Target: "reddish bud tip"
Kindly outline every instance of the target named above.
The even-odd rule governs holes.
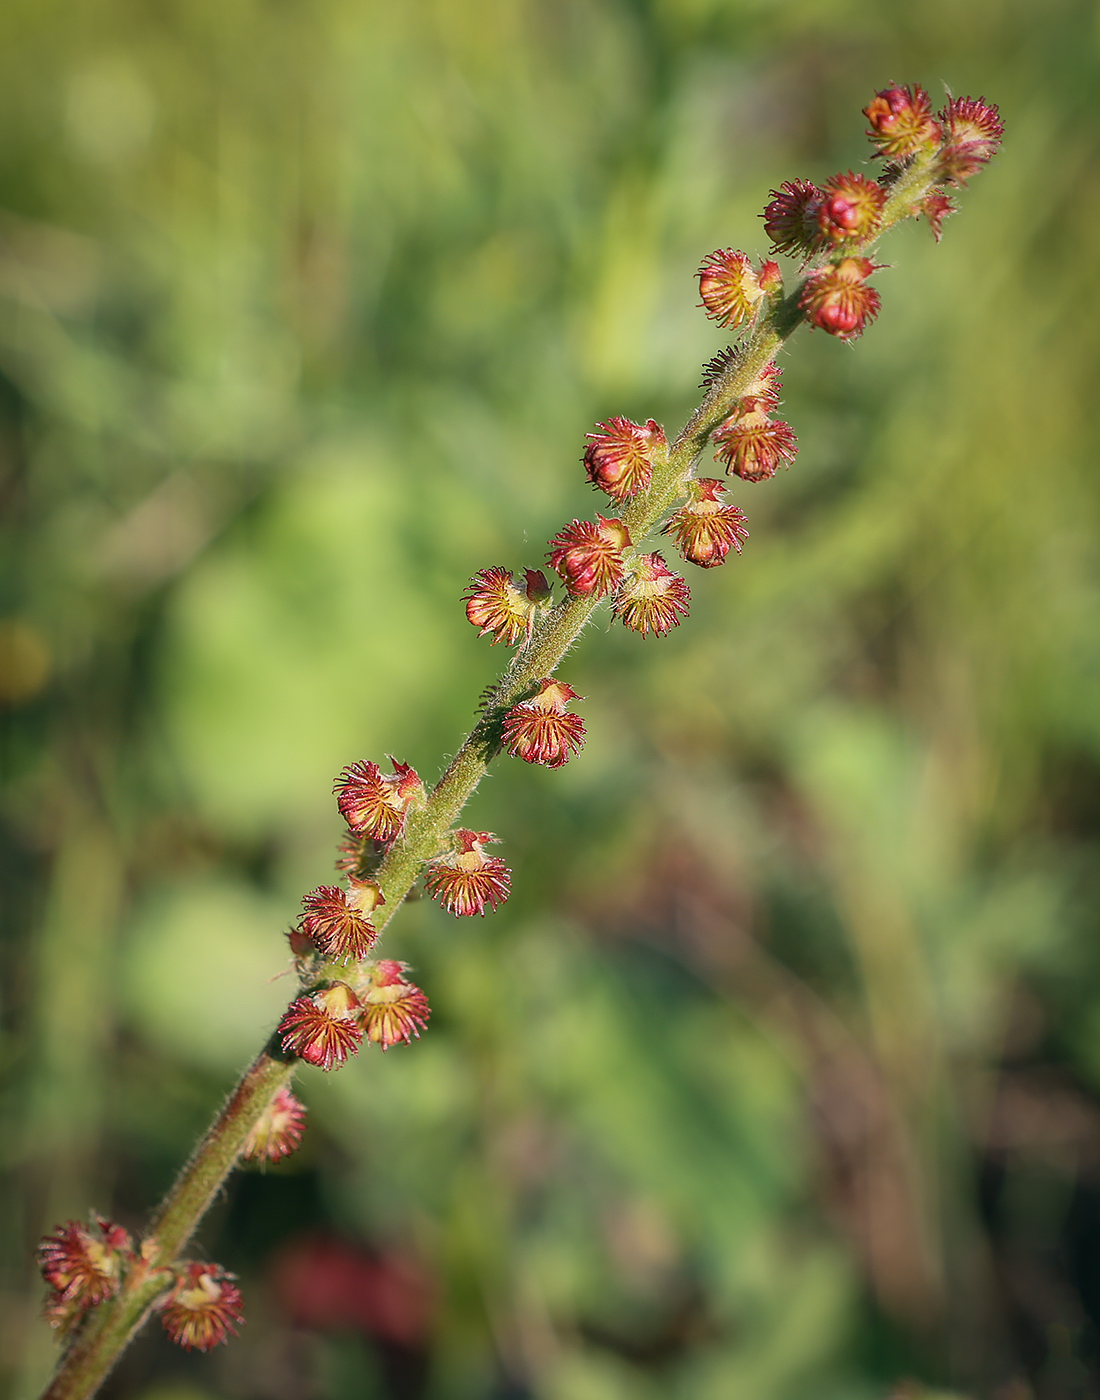
[[[277,1030],[283,1049],[326,1071],[343,1064],[349,1054],[357,1053],[363,1033],[353,1016],[360,1006],[355,993],[344,982],[335,982],[331,986],[295,1000],[284,1015]]]
[[[525,586],[525,592],[528,600],[537,605],[548,603],[552,596],[552,588],[543,570],[528,569],[524,570]]]
[[[923,150],[929,150],[940,143],[942,134],[939,124],[932,116],[929,96],[919,85],[900,87],[894,85],[877,93],[864,112],[870,124],[867,134],[876,144],[880,154],[891,160],[903,160]]]
[[[550,541],[549,562],[562,579],[571,595],[600,597],[614,590],[622,580],[624,573],[623,549],[631,544],[629,532],[619,519],[607,519],[597,514],[598,524],[575,520]]]
[[[924,198],[919,207],[920,212],[926,217],[931,228],[936,242],[940,241],[942,234],[942,225],[944,218],[955,212],[955,207],[947,194],[941,191],[933,191]]]
[[[834,245],[850,240],[861,240],[871,237],[879,227],[888,192],[878,184],[864,175],[847,172],[832,177],[825,185],[817,214],[818,225],[824,238]]]
[[[812,182],[802,180],[784,182],[780,189],[771,191],[772,198],[763,213],[765,232],[772,241],[777,252],[809,255],[821,249],[825,243],[818,222],[822,193]]]
[[[341,813],[354,835],[389,844],[401,833],[409,809],[423,797],[423,785],[410,765],[395,763],[396,771],[393,775],[384,775],[377,764],[369,761],[360,761],[344,768],[335,781],[333,790]]]
[[[760,288],[768,295],[774,295],[781,294],[783,286],[781,270],[778,264],[772,260],[766,260],[761,263],[757,276]]]
[[[377,935],[368,915],[383,900],[377,884],[373,881],[353,882],[350,896],[338,887],[321,886],[304,897],[300,929],[326,957],[339,961],[358,960],[365,956],[375,942]]]
[[[358,985],[361,1004],[359,1019],[368,1040],[385,1050],[399,1043],[410,1043],[426,1025],[430,1015],[429,1003],[423,991],[405,977],[406,965],[393,960],[381,960],[370,968]]]
[[[616,501],[622,501],[647,488],[652,480],[653,463],[667,455],[667,443],[664,432],[653,419],[642,425],[622,417],[614,417],[597,425],[597,431],[586,435],[590,440],[584,454],[583,461],[589,481]]]
[[[844,340],[857,338],[877,314],[881,304],[878,293],[867,284],[867,279],[876,269],[876,264],[865,258],[849,257],[816,270],[808,276],[799,302],[810,324]]]
[[[714,460],[725,462],[727,471],[747,481],[760,481],[774,476],[780,465],[789,465],[796,455],[797,439],[789,424],[783,421],[770,419],[763,411],[753,410],[744,414],[733,414],[712,435],[719,448]]]
[[[430,895],[456,916],[484,915],[486,903],[494,910],[507,899],[510,891],[510,872],[502,858],[485,855],[483,846],[497,839],[490,833],[459,829],[452,833],[454,850],[430,862],[426,872],[425,885]]]
[[[240,1293],[230,1275],[214,1264],[191,1263],[185,1266],[172,1291],[159,1307],[162,1325],[172,1341],[186,1349],[207,1351],[233,1334],[244,1320]]]
[[[731,547],[740,554],[743,540],[748,537],[745,515],[737,506],[722,504],[723,483],[716,479],[702,478],[689,483],[689,502],[673,514],[662,528],[662,533],[672,536],[686,561],[704,568],[714,567],[723,563]]]
[[[568,702],[580,698],[569,684],[550,678],[541,681],[538,693],[530,699],[516,704],[506,713],[503,724],[504,744],[510,754],[528,761],[555,768],[561,766],[584,746],[585,725],[580,717],[567,711]]]
[[[722,326],[737,326],[754,317],[765,293],[746,253],[726,249],[713,252],[704,259],[698,273],[702,305],[708,317]]]
[[[944,127],[945,141],[939,159],[941,177],[955,184],[961,185],[991,159],[999,148],[1004,131],[997,107],[981,99],[961,98],[951,100],[939,114]]]
[[[671,571],[659,553],[640,555],[635,561],[631,577],[622,587],[614,604],[614,612],[626,626],[647,636],[650,631],[662,636],[679,623],[689,610],[690,591],[685,580]]]
[[[304,1106],[286,1087],[279,1089],[271,1103],[251,1130],[245,1142],[242,1155],[245,1160],[261,1160],[275,1162],[295,1151],[300,1144],[303,1132],[306,1113]]]

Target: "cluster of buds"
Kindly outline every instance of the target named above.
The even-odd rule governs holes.
[[[936,116],[923,89],[888,87],[865,108],[872,139],[887,162],[879,180],[848,169],[818,184],[799,178],[774,189],[762,217],[774,251],[803,259],[803,280],[793,299],[806,322],[846,342],[860,336],[880,310],[880,297],[868,280],[880,267],[864,253],[882,231],[892,188],[918,157],[929,161],[930,185],[908,214],[925,214],[938,238],[951,202],[938,186],[962,182],[993,155],[1003,130],[995,108],[977,99],[951,99]],[[614,616],[643,636],[665,634],[687,615],[690,595],[686,581],[669,568],[660,553],[637,554],[626,519],[597,514],[595,521],[573,520],[549,541],[548,560],[571,599],[610,599]],[[779,403],[780,369],[770,361],[741,395],[711,436],[727,474],[753,483],[770,478],[795,458],[797,442],[791,426],[773,415]],[[582,461],[589,481],[617,504],[631,501],[652,487],[656,470],[670,462],[666,433],[652,418],[642,424],[617,415],[599,423],[588,436]],[[505,710],[500,738],[507,753],[533,763],[559,768],[583,746],[584,722],[568,708],[577,693],[565,682],[545,676],[534,693]],[[784,296],[781,269],[771,257],[755,266],[748,254],[727,247],[708,254],[697,272],[701,305],[720,327],[749,326]],[[720,565],[748,536],[744,512],[724,500],[721,480],[687,476],[679,485],[687,498],[661,526],[687,561],[705,569]],[[506,898],[509,878],[503,862],[484,853],[488,833],[452,831],[452,850],[428,863],[426,883],[429,892],[454,914],[483,913]],[[524,584],[501,566],[475,574],[464,597],[468,619],[482,634],[513,645],[530,640],[539,610],[550,603],[545,574],[527,569]],[[731,347],[708,365],[704,382],[708,387],[727,372],[739,353]]]
[[[289,936],[292,952],[303,974],[316,961],[358,962],[369,953],[378,935],[371,916],[386,901],[379,885],[369,874],[372,863],[402,834],[410,810],[424,802],[423,784],[411,766],[391,759],[396,771],[388,776],[372,761],[359,761],[343,769],[333,785],[338,807],[347,825],[338,866],[347,879],[344,887],[323,885],[310,892],[302,899],[302,914]]]
[[[325,1071],[341,1066],[349,1056],[356,1054],[365,1039],[385,1050],[400,1042],[408,1043],[425,1026],[431,1010],[424,992],[406,978],[407,964],[385,959],[357,964],[345,980],[333,981],[292,1001],[277,1029],[282,1049]]]
[[[880,228],[888,193],[884,186],[864,175],[850,172],[831,177],[821,189],[807,180],[788,181],[772,193],[772,197],[763,214],[765,230],[776,252],[808,257],[873,238]]]
[[[149,1258],[148,1248],[135,1252],[129,1233],[119,1225],[95,1215],[90,1229],[75,1221],[67,1221],[41,1240],[37,1253],[41,1272],[50,1290],[43,1309],[46,1320],[64,1335],[70,1335],[92,1309],[118,1294],[128,1270]],[[185,1348],[206,1351],[229,1336],[243,1320],[240,1293],[231,1276],[215,1264],[184,1262],[161,1272],[167,1289],[156,1306],[163,1327],[173,1341]]]
[[[997,107],[979,98],[950,99],[940,111],[933,116],[929,95],[918,85],[902,87],[894,85],[877,93],[864,112],[870,124],[868,135],[878,148],[878,153],[889,162],[887,185],[906,163],[922,155],[934,157],[937,182],[963,185],[990,160],[999,147],[1004,131]]]

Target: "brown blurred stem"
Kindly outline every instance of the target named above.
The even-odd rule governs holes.
[[[166,1271],[189,1240],[241,1154],[248,1132],[294,1072],[294,1063],[278,1058],[278,1049],[270,1044],[248,1069],[155,1214],[143,1247],[141,1262],[129,1272],[118,1294],[94,1311],[64,1355],[42,1400],[83,1400],[93,1394],[173,1279]],[[425,862],[439,853],[447,833],[500,749],[499,728],[505,710],[534,690],[538,681],[553,674],[604,599],[566,597],[537,624],[530,640],[518,650],[493,692],[487,711],[466,739],[419,812],[411,813],[404,832],[387,852],[375,874],[386,899],[385,913],[374,916],[375,927],[384,929],[409,892]],[[675,502],[684,496],[693,466],[710,436],[802,322],[799,305],[804,279],[784,298],[771,305],[749,331],[670,447],[667,465],[656,467],[650,487],[632,499],[621,515],[634,544],[625,553],[632,557]],[[877,234],[849,251],[866,253],[885,229],[910,216],[934,183],[932,160],[916,161],[892,187]]]

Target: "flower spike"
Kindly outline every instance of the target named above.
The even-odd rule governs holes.
[[[190,1263],[185,1266],[173,1290],[159,1307],[162,1325],[172,1341],[186,1349],[192,1349],[205,1352],[237,1332],[237,1326],[244,1322],[239,1290],[233,1281],[234,1277],[215,1264]]]
[[[571,595],[600,597],[614,590],[622,581],[624,574],[623,549],[631,544],[629,532],[619,519],[608,519],[597,514],[597,524],[575,520],[550,541],[549,563],[561,577]]]
[[[539,692],[530,699],[516,704],[505,715],[503,726],[504,744],[512,756],[554,768],[560,767],[583,748],[585,729],[583,720],[566,709],[570,701],[581,698],[567,683],[550,678],[541,680]]]
[[[628,628],[638,631],[645,637],[650,631],[662,636],[679,623],[689,610],[690,593],[686,580],[670,571],[659,553],[641,555],[635,562],[633,577],[621,589],[614,604],[614,612]]]
[[[484,855],[484,846],[497,840],[493,833],[459,829],[452,833],[454,848],[451,852],[430,862],[427,868],[425,884],[429,894],[456,916],[484,915],[486,903],[494,910],[508,898],[511,873],[502,858]]]
[[[430,1013],[429,1003],[423,991],[404,976],[408,964],[390,960],[380,960],[367,970],[366,977],[358,983],[361,1003],[359,1018],[367,1039],[385,1050],[401,1042],[408,1044],[426,1026]]]
[[[648,487],[651,481],[654,461],[667,457],[667,441],[661,427],[651,418],[644,426],[622,417],[615,417],[597,425],[597,431],[585,435],[591,440],[584,453],[583,461],[589,481],[616,501],[628,499]]]
[[[401,833],[409,809],[423,799],[423,785],[412,767],[396,761],[390,756],[396,771],[392,776],[383,775],[378,765],[369,761],[359,761],[344,768],[335,781],[333,790],[341,813],[353,833],[359,837],[366,837],[389,844]]]
[[[662,527],[662,533],[673,536],[685,560],[704,568],[711,568],[723,563],[731,547],[741,554],[743,540],[748,537],[745,515],[738,507],[721,503],[720,497],[725,488],[721,480],[701,478],[689,483],[689,499],[687,504],[676,511]]]
[[[360,1008],[358,999],[350,987],[342,982],[336,982],[326,988],[295,1000],[284,1015],[277,1029],[283,1049],[326,1071],[343,1064],[349,1055],[357,1053],[363,1033],[353,1015]]]
[[[295,1151],[300,1144],[303,1132],[306,1113],[305,1107],[289,1089],[282,1087],[249,1133],[242,1152],[243,1160],[275,1162]]]

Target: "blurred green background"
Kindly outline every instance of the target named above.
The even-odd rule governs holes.
[[[698,260],[720,245],[765,251],[758,213],[781,180],[865,167],[862,105],[891,80],[999,102],[1008,140],[935,246],[925,225],[902,228],[883,246],[882,317],[855,348],[802,332],[785,358],[785,411],[803,446],[789,474],[732,491],[753,531],[742,559],[692,577],[692,618],[661,642],[594,628],[565,666],[590,731],[585,753],[556,774],[505,759],[475,797],[469,822],[501,833],[516,887],[499,914],[458,922],[426,902],[404,908],[384,949],[413,963],[435,1011],[421,1042],[297,1081],[311,1116],[306,1146],[282,1167],[234,1177],[195,1247],[239,1274],[249,1320],[239,1340],[207,1357],[186,1356],[150,1327],[104,1393],[137,1400],[878,1400],[890,1395],[1073,1400],[1100,1395],[1100,590],[1097,396],[1100,18],[1095,2],[994,0],[405,0],[8,0],[0,15],[0,482],[5,509],[0,678],[5,724],[0,1371],[7,1394],[30,1400],[53,1363],[31,1252],[40,1233],[94,1206],[137,1229],[290,992],[283,935],[305,890],[330,879],[339,824],[329,785],[345,762],[392,753],[434,778],[502,659],[465,622],[459,597],[476,568],[539,564],[549,534],[598,505],[577,463],[590,425],[617,412],[678,426],[697,399],[698,366],[727,342],[695,307]]]

